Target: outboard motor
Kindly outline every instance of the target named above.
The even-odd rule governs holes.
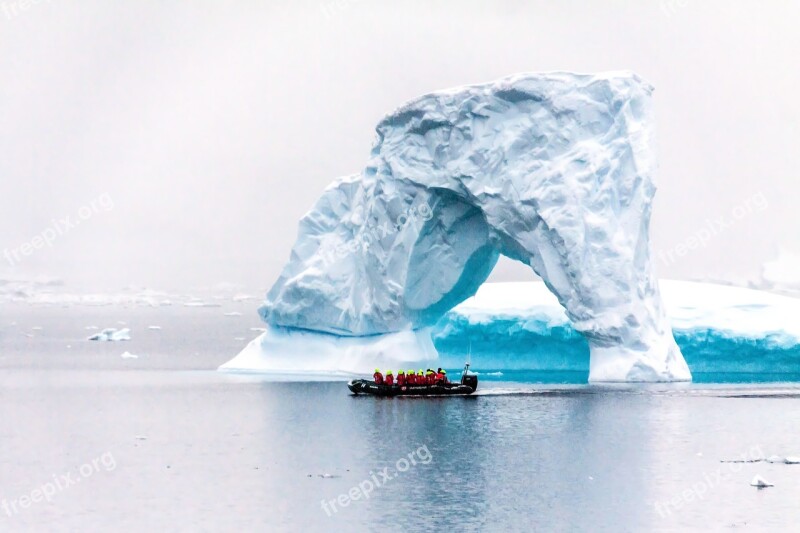
[[[478,379],[477,375],[469,373],[469,363],[466,363],[462,375],[461,380],[461,384],[469,387],[476,391],[478,383]]]

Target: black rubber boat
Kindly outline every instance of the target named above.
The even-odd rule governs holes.
[[[348,388],[354,395],[363,394],[388,397],[401,396],[436,396],[459,395],[470,395],[477,389],[478,381],[477,375],[468,373],[469,364],[467,364],[462,375],[461,382],[436,385],[406,385],[402,386],[394,385],[390,386],[382,384],[378,385],[373,380],[361,379],[348,381]]]

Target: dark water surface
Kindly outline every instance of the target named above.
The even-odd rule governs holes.
[[[420,531],[452,528],[456,531],[703,531],[713,530],[793,531],[800,520],[800,465],[720,462],[771,456],[800,456],[800,389],[795,385],[705,385],[602,387],[482,381],[480,395],[468,398],[420,399],[380,399],[349,396],[344,383],[279,383],[252,376],[226,375],[213,371],[255,335],[256,317],[222,317],[224,309],[66,309],[16,306],[0,310],[0,531]],[[122,343],[89,343],[84,326],[119,327],[117,320],[132,328],[133,341]],[[776,485],[761,491],[748,485],[756,473]],[[138,359],[121,359],[123,350],[140,355]],[[162,330],[146,329],[155,322]]]

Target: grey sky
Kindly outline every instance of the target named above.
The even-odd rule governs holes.
[[[297,221],[334,177],[359,171],[366,160],[379,118],[406,100],[436,89],[489,80],[522,71],[573,70],[583,72],[631,69],[655,85],[660,168],[653,234],[660,277],[742,279],[757,277],[762,263],[777,257],[779,247],[800,251],[800,225],[797,221],[800,69],[798,70],[800,3],[670,0],[585,2],[569,1],[312,1],[255,3],[43,0],[37,4],[0,0],[0,252],[19,249],[68,215],[81,223],[12,266],[0,256],[0,277],[58,276],[71,285],[99,290],[138,285],[172,289],[232,282],[255,288],[269,287],[287,258],[296,234]],[[678,245],[689,245],[719,216],[731,222],[698,248],[680,255]],[[527,271],[504,262],[493,275],[494,279],[527,279]],[[114,208],[104,210],[101,198],[111,199]]]

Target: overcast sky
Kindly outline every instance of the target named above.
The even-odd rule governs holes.
[[[405,100],[433,90],[494,79],[518,72],[633,70],[654,85],[660,171],[652,231],[660,277],[742,280],[758,277],[762,264],[777,257],[779,249],[800,251],[798,203],[800,3],[680,0],[596,1],[473,0],[252,2],[59,0],[0,0],[0,252],[17,252],[19,261],[0,256],[0,277],[56,276],[71,285],[99,291],[133,285],[175,289],[214,285],[224,281],[258,289],[270,286],[290,253],[298,221],[334,177],[359,171],[367,159],[378,120]],[[493,274],[493,279],[528,279],[526,269],[503,263]],[[710,223],[716,233],[702,246],[685,251]],[[55,233],[52,243],[24,256],[20,247],[39,245]],[[64,218],[80,223],[65,229]],[[726,227],[713,222],[725,216]]]

